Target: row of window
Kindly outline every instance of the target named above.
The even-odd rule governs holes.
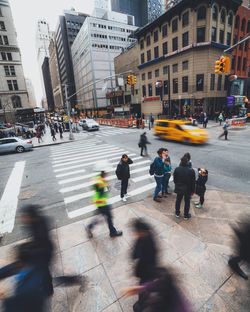
[[[21,100],[20,96],[15,95],[14,94],[11,98],[13,108],[21,108],[22,106]],[[4,109],[3,108],[3,105],[1,101],[1,98],[0,101],[0,110]]]
[[[157,96],[161,94],[162,91],[164,95],[167,95],[169,91],[168,80],[164,80],[163,83],[163,90],[161,90],[161,88],[155,86],[155,89],[154,96]],[[197,74],[196,77],[196,91],[204,91],[204,74]],[[149,96],[153,96],[153,86],[150,82],[147,86],[145,85],[142,86],[142,96],[144,97]],[[182,79],[182,92],[185,93],[189,91],[189,77],[187,76],[183,76]],[[175,94],[179,93],[179,87],[178,78],[174,78],[173,80],[172,78],[172,93]],[[210,79],[210,90],[213,91],[215,90],[215,74],[211,74]],[[217,86],[217,90],[220,91],[222,90],[222,75],[218,75]],[[227,77],[225,77],[224,86],[224,90],[227,90],[228,85],[228,81]]]
[[[97,28],[107,29],[115,31],[124,32],[131,33],[131,30],[129,29],[125,29],[120,27],[112,26],[108,26],[101,24],[95,23],[91,23],[91,26]]]
[[[110,46],[103,44],[92,44],[93,49],[94,48],[103,49],[107,50],[108,48],[112,50],[120,50],[124,48],[120,46],[118,46],[110,45]]]
[[[211,37],[211,41],[217,42],[217,29],[216,27],[212,27]],[[224,30],[220,29],[219,34],[219,43],[223,44],[225,43],[224,38],[225,34]],[[226,45],[230,46],[231,44],[231,32],[227,32],[226,37]]]
[[[1,57],[3,61],[9,60],[7,61],[12,61],[12,54],[9,52],[5,53],[7,52],[1,52]]]
[[[236,29],[240,29],[243,32],[249,33],[250,31],[250,20],[248,20],[247,27],[247,31],[246,28],[246,19],[244,18],[242,19],[241,24],[240,26],[240,18],[237,14],[235,22],[235,27]]]
[[[67,24],[69,26],[74,26],[81,27],[82,25],[82,23],[81,23],[70,21],[68,19]]]
[[[5,35],[1,36],[0,37],[0,45],[9,45],[8,37]]]
[[[16,76],[15,68],[12,64],[11,66],[4,66],[5,75],[8,76]]]
[[[9,91],[18,90],[19,90],[17,80],[7,80],[7,84],[8,84]]]
[[[109,38],[111,40],[120,41],[124,41],[125,43],[126,39],[126,38],[118,36],[109,36],[102,34],[91,34],[91,37],[103,39],[105,39]]]
[[[237,68],[237,71],[246,71],[247,69],[247,57],[243,58],[241,56],[238,56],[237,59],[237,67],[236,64],[236,56],[233,56],[231,64],[231,69],[234,70]],[[242,59],[243,59],[243,63],[242,60]]]

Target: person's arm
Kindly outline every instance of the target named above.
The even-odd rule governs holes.
[[[193,194],[195,191],[195,172],[192,168],[191,173],[191,193]]]
[[[133,162],[129,157],[128,160],[128,164],[130,164],[128,165],[133,164]]]
[[[177,167],[174,171],[173,178],[174,183],[176,184],[177,182]]]
[[[15,262],[13,263],[12,263],[1,268],[0,269],[0,280],[4,279],[17,274],[20,268],[19,262]]]

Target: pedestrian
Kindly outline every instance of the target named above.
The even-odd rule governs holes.
[[[191,195],[194,193],[195,189],[195,173],[193,169],[189,168],[188,162],[189,162],[188,158],[184,155],[181,159],[181,162],[179,166],[175,169],[174,173],[175,193],[177,194],[175,206],[175,215],[178,219],[180,215],[180,207],[183,197],[185,202],[184,209],[184,220],[187,220],[191,218],[191,214],[189,213],[190,207],[190,203]]]
[[[62,133],[63,135],[63,129],[61,124],[59,124],[59,127],[58,127],[60,135],[60,139],[64,138],[63,137]]]
[[[130,176],[130,169],[129,165],[133,163],[133,161],[129,158],[127,154],[123,154],[121,159],[117,166],[116,173],[118,180],[121,180],[121,190],[120,194],[121,198],[122,201],[126,202],[129,196],[127,193],[128,183]]]
[[[203,120],[203,128],[206,128],[207,126],[208,121],[208,117],[206,113],[204,113]]]
[[[51,130],[51,134],[53,142],[54,141],[56,141],[56,135],[55,137],[56,133],[54,127],[52,126],[50,130]]]
[[[132,230],[134,234],[135,238],[135,242],[132,250],[131,258],[135,261],[134,274],[139,280],[139,285],[142,285],[153,280],[155,278],[156,270],[158,263],[158,249],[153,232],[150,226],[142,219],[137,219],[132,222]],[[142,309],[145,299],[144,293],[140,293],[139,296],[138,301],[134,304],[133,309],[135,311],[142,311]]]
[[[54,124],[54,128],[56,132],[57,134],[58,132],[58,125],[56,121]]]
[[[171,177],[172,166],[171,165],[171,160],[169,156],[168,150],[166,149],[165,148],[166,155],[166,159],[164,161],[164,175],[163,182],[162,195],[163,197],[167,197],[168,194],[171,194],[168,191],[170,177]]]
[[[108,188],[108,183],[106,179],[106,175],[107,175],[105,171],[101,171],[100,176],[99,174],[96,178],[93,186],[94,190],[93,201],[95,204],[98,210],[99,214],[100,214],[105,217],[109,228],[110,236],[111,237],[115,237],[123,235],[122,231],[119,231],[114,227],[112,219],[113,219],[110,206],[108,203],[108,197],[109,193]],[[96,225],[100,222],[100,218],[95,218],[87,227],[87,233],[89,238],[93,237],[92,231],[95,225]]]
[[[208,179],[208,170],[207,170],[203,168],[198,168],[198,177],[196,181],[195,190],[195,192],[200,198],[199,202],[195,203],[195,207],[199,209],[201,209],[203,206],[204,202],[204,198],[206,190],[206,185],[205,185]]]
[[[220,112],[218,119],[221,127],[222,122],[224,119],[222,112]]]
[[[191,159],[191,155],[188,151],[188,153],[185,153],[184,156],[185,157],[188,159],[188,166],[191,170],[192,168],[192,163]]]
[[[36,132],[36,136],[38,140],[39,145],[40,144],[42,140],[42,138],[40,128],[37,128]]]
[[[141,154],[139,155],[144,156],[143,153],[144,149],[145,151],[145,156],[148,156],[147,149],[147,144],[151,144],[150,143],[147,138],[146,133],[145,131],[140,137],[140,141],[139,141],[138,145],[141,149]]]
[[[223,132],[218,138],[220,139],[223,135],[225,138],[225,140],[228,140],[227,136],[228,138],[228,133],[229,123],[228,119],[226,119],[223,125]]]
[[[150,169],[149,171],[150,175],[154,175],[154,176],[156,183],[156,187],[153,196],[153,200],[157,202],[161,202],[161,200],[159,198],[163,197],[158,194],[162,191],[162,190],[164,175],[164,162],[166,158],[167,158],[165,149],[164,148],[160,148],[157,152],[158,156],[154,159],[153,163],[150,165]]]
[[[247,262],[249,265],[250,261],[250,220],[248,215],[248,217],[244,216],[244,220],[241,221],[240,226],[240,227],[234,229],[237,239],[235,240],[236,244],[236,255],[230,257],[228,263],[232,270],[236,273],[242,277],[247,280],[249,278],[248,277],[244,271],[239,267],[239,262],[243,261]]]

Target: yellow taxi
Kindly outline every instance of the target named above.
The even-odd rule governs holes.
[[[170,140],[187,143],[194,144],[203,144],[207,142],[208,140],[208,134],[206,130],[204,129],[200,129],[199,127],[192,125],[192,123],[188,121],[178,120],[157,120],[154,125],[154,134],[159,137],[163,139]]]

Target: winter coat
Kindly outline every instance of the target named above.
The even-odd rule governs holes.
[[[147,139],[146,135],[142,134],[140,137],[140,139],[139,143],[140,147],[145,147],[147,143],[148,145],[149,143]]]
[[[154,170],[154,175],[159,176],[163,176],[164,174],[164,162],[162,158],[160,157],[156,157],[154,160],[153,164]]]
[[[200,196],[204,194],[206,191],[206,187],[205,185],[208,179],[208,172],[206,169],[206,175],[204,176],[200,175],[199,173],[198,178],[196,181],[196,186],[195,193]],[[198,168],[198,173],[200,170],[200,168]]]
[[[117,164],[116,174],[118,179],[120,180],[129,179],[130,177],[130,170],[129,165],[133,163],[133,162],[129,157],[127,162],[126,162],[121,159],[118,165]]]
[[[191,194],[195,192],[195,171],[187,166],[180,166],[175,169],[174,173],[175,193],[180,194]]]

